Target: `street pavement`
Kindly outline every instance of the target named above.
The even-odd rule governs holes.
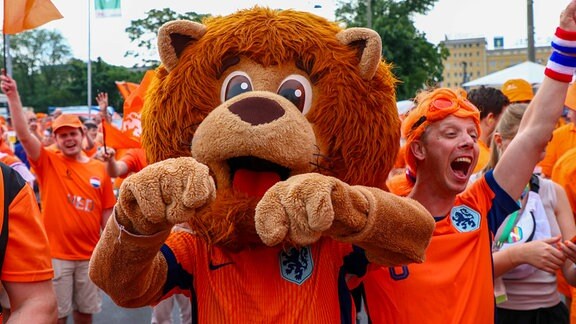
[[[106,294],[102,293],[103,298],[102,305],[102,311],[99,313],[94,315],[93,320],[93,324],[150,324],[151,320],[151,307],[147,307],[131,309],[122,308],[114,304],[114,303]],[[68,316],[67,324],[73,324],[74,322],[72,316]],[[179,322],[179,318],[177,318],[178,324]]]

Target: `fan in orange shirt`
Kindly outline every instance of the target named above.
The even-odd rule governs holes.
[[[71,115],[62,115],[55,119],[52,126],[58,151],[46,149],[39,138],[30,133],[27,119],[22,107],[16,83],[10,76],[1,75],[2,89],[6,94],[15,131],[27,153],[31,165],[35,172],[39,185],[43,218],[50,245],[50,250],[55,274],[54,287],[58,301],[58,323],[66,323],[67,316],[74,313],[74,318],[86,322],[91,322],[92,314],[100,312],[101,300],[97,287],[88,279],[88,264],[93,251],[100,237],[100,233],[111,213],[116,200],[112,188],[112,183],[102,162],[88,158],[82,151],[82,141],[85,136],[83,126],[78,117]]]
[[[488,172],[480,179],[468,186],[468,181],[478,160],[479,149],[477,141],[480,130],[480,113],[466,98],[463,93],[444,88],[424,93],[417,97],[418,105],[404,121],[402,127],[407,139],[406,159],[412,188],[408,196],[422,204],[436,218],[436,226],[424,263],[392,268],[381,267],[367,274],[364,281],[368,313],[374,323],[490,323],[494,321],[494,299],[491,238],[507,215],[519,208],[516,202],[526,186],[562,111],[568,83],[575,68],[565,75],[553,69],[558,60],[563,61],[566,56],[554,51],[541,88],[527,109],[523,123],[494,170]],[[562,13],[559,29],[576,35],[576,1],[572,1]],[[566,241],[559,244],[564,253],[574,255],[576,247],[573,243]],[[573,59],[568,63],[576,65]]]
[[[54,275],[51,263],[47,236],[32,188],[19,176],[17,172],[4,164],[0,162],[0,222],[1,230],[0,239],[0,279],[13,307],[5,312],[4,323],[10,317],[14,322],[31,323],[52,323],[56,320],[57,310],[57,305],[51,280]]]
[[[556,163],[561,156],[569,150],[576,147],[576,83],[572,83],[567,92],[565,103],[564,105],[568,108],[567,121],[569,122],[565,125],[560,127],[554,131],[551,139],[546,148],[546,153],[544,159],[539,164],[542,170],[543,175],[549,178],[552,176],[552,171]]]

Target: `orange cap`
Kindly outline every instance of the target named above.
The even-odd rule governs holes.
[[[501,90],[508,98],[511,103],[520,102],[530,101],[534,98],[534,93],[532,87],[529,82],[523,79],[511,79],[506,81],[503,85]]]
[[[565,101],[565,106],[572,110],[576,111],[576,83],[572,83],[569,87],[567,93]]]
[[[429,124],[442,120],[451,115],[461,118],[472,118],[475,124],[479,136],[480,133],[480,112],[471,102],[467,100],[465,91],[461,89],[456,91],[446,88],[440,88],[430,92],[421,94],[417,98],[418,106],[412,110],[404,120],[402,124],[402,132],[406,137],[406,150],[405,155],[406,163],[410,172],[416,176],[416,160],[410,148],[410,143],[420,138]]]
[[[77,116],[68,114],[62,114],[53,121],[52,126],[53,132],[56,133],[56,132],[59,128],[68,126],[69,127],[78,128],[82,128],[83,126],[82,122],[80,120]]]

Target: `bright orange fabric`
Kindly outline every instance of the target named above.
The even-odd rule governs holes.
[[[483,141],[479,140],[478,139],[479,151],[478,161],[475,168],[474,169],[473,173],[476,173],[484,169],[488,163],[490,159],[490,153],[491,155],[490,149]]]
[[[22,282],[31,282],[49,280],[53,277],[53,273],[47,236],[43,224],[40,212],[33,192],[30,186],[25,183],[23,179],[19,178],[12,183],[6,183],[0,181],[0,199],[2,207],[0,211],[0,227],[2,226],[3,218],[8,216],[3,214],[3,205],[9,203],[9,209],[8,242],[0,277],[1,281]],[[4,194],[5,186],[12,189],[20,188],[14,200],[10,202],[4,201]],[[2,178],[2,170],[0,170],[0,179]]]
[[[576,147],[576,126],[574,123],[570,123],[557,129],[553,132],[553,136],[546,148],[545,158],[538,164],[542,168],[542,172],[546,177],[550,178],[552,174],[552,170],[555,164],[562,155],[569,150]]]
[[[494,323],[494,300],[491,249],[491,235],[488,224],[494,201],[505,211],[501,215],[508,214],[511,208],[517,208],[512,198],[496,196],[485,177],[473,183],[464,193],[457,196],[452,211],[442,219],[437,221],[431,242],[427,249],[425,260],[422,264],[412,264],[402,267],[387,268],[381,267],[368,273],[364,280],[368,312],[373,323],[408,323],[461,324]],[[458,213],[464,217],[458,218]]]
[[[0,152],[0,153],[4,153],[6,154],[0,154],[0,162],[1,162],[9,166],[11,166],[16,163],[22,163],[22,161],[17,157],[13,155],[7,154],[5,152]]]
[[[130,133],[124,132],[118,129],[105,120],[102,121],[103,129],[103,136],[104,146],[109,146],[116,149],[125,148],[141,148],[140,142],[138,138],[132,136]]]
[[[62,18],[63,17],[55,6],[48,0],[4,0],[4,24],[3,30],[4,34],[14,34],[38,27],[50,21]]]
[[[290,258],[281,258],[282,248],[261,246],[253,249],[245,249],[237,253],[231,253],[216,247],[210,248],[193,234],[180,232],[171,234],[166,243],[167,248],[162,250],[169,265],[168,281],[176,282],[178,275],[183,273],[187,284],[192,285],[193,293],[195,297],[192,302],[197,304],[198,323],[341,323],[341,304],[346,303],[351,306],[351,297],[342,281],[344,257],[352,252],[352,245],[340,243],[328,238],[324,238],[309,247],[305,255],[306,263],[298,257]],[[302,275],[303,282],[298,283],[290,281],[282,275],[288,273],[295,276]],[[190,290],[181,290],[175,287],[165,297],[175,293],[190,294]],[[299,265],[307,266],[305,271]],[[345,290],[339,294],[339,287]]]
[[[132,82],[122,81],[116,81],[115,83],[124,100],[126,100],[129,96],[138,86],[138,84]]]
[[[120,160],[126,164],[128,168],[128,171],[127,175],[138,172],[148,165],[147,163],[144,149],[138,148],[140,149],[128,149]]]
[[[148,70],[145,74],[138,87],[133,91],[130,94],[126,99],[123,106],[123,112],[122,131],[132,137],[140,138],[141,132],[141,111],[143,107],[146,93],[150,84],[155,76],[155,72],[152,70]]]
[[[566,192],[573,212],[576,216],[576,146],[572,149],[571,149],[561,156],[554,166],[551,179],[562,186]]]
[[[38,161],[30,161],[36,173],[40,191],[42,211],[50,244],[52,257],[65,260],[88,260],[100,236],[102,211],[113,207],[116,201],[112,188],[112,182],[102,162],[90,159],[88,163],[81,163],[73,159],[68,158],[58,152],[42,149]]]

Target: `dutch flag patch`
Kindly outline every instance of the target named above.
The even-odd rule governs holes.
[[[92,187],[96,188],[100,188],[101,184],[100,179],[96,177],[91,177],[89,181],[92,186]]]

